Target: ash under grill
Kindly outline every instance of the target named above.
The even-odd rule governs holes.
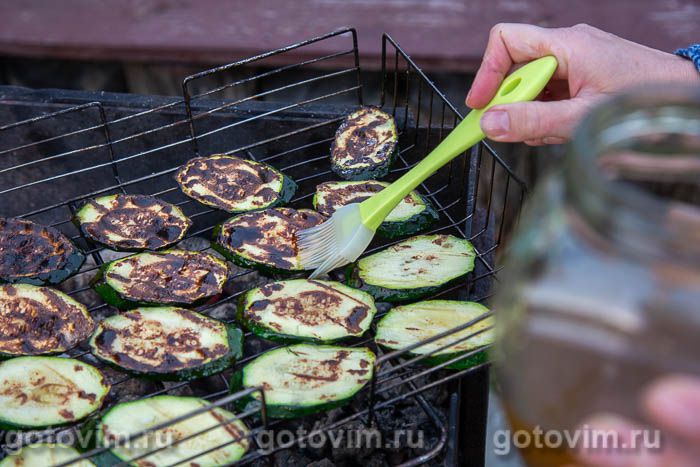
[[[335,130],[345,115],[364,102],[355,30],[347,29],[185,78],[182,99],[51,90],[37,91],[7,87],[0,90],[0,217],[19,216],[59,228],[89,256],[79,273],[58,287],[86,305],[96,320],[115,313],[91,288],[89,282],[103,263],[127,255],[98,247],[85,238],[71,222],[71,217],[87,198],[121,192],[154,195],[180,207],[194,222],[181,247],[209,252],[212,227],[231,215],[202,205],[184,195],[172,178],[178,167],[194,156],[225,153],[268,163],[295,179],[300,187],[289,206],[309,209],[316,184],[337,179],[330,171],[329,150]],[[265,408],[238,414],[252,430],[253,446],[241,464],[318,465],[415,465],[426,462],[453,465],[460,459],[472,465],[482,464],[488,375],[486,364],[460,371],[425,366],[407,355],[411,348],[389,353],[375,347],[370,334],[347,345],[370,346],[378,357],[372,382],[348,406],[296,420],[268,420]],[[487,301],[497,270],[495,258],[500,241],[515,222],[526,189],[488,145],[479,144],[428,179],[418,190],[432,201],[440,213],[440,221],[429,233],[447,233],[470,239],[478,251],[475,268],[466,281],[440,293],[439,297]],[[430,151],[457,124],[461,116],[393,40],[383,36],[383,80],[378,104],[395,116],[400,133],[400,156],[387,180],[394,180]],[[246,333],[244,358],[232,369],[215,376],[184,383],[164,383],[135,378],[100,364],[83,345],[67,354],[101,368],[113,385],[105,409],[119,402],[163,394],[199,396],[225,408],[254,390],[229,395],[229,378],[234,371],[264,351],[277,346]],[[423,430],[422,447],[413,446],[406,438],[379,446],[333,447],[328,443],[316,448],[311,442],[318,433],[359,431],[378,430],[383,441],[394,440],[395,430]],[[272,280],[253,271],[236,267],[220,301],[196,310],[227,322],[233,322],[237,297],[243,292]],[[65,440],[81,426],[11,436],[4,436],[4,449],[49,435]],[[265,68],[265,58],[305,47],[311,59],[277,68]],[[254,63],[263,70],[234,82],[221,82],[227,71]],[[337,46],[338,53],[314,57],[314,43],[328,40]],[[252,86],[257,92],[234,100],[220,97],[237,86]],[[291,439],[265,446],[260,443],[284,429],[294,433]],[[355,65],[333,71],[323,70],[345,58]],[[390,243],[376,239],[367,254],[383,248]],[[294,72],[314,67],[301,82]],[[469,323],[423,343],[462,331]],[[377,320],[390,308],[381,304]]]

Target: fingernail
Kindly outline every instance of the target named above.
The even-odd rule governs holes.
[[[468,106],[469,101],[472,91],[471,87],[470,90],[469,90],[467,95],[465,101],[467,104]]]
[[[557,137],[544,137],[542,141],[544,142],[542,143],[549,145],[559,144],[563,144],[567,141],[563,138]]]
[[[497,137],[505,135],[510,131],[510,124],[509,117],[506,111],[498,110],[491,110],[484,114],[481,119],[480,125],[485,134],[490,137]]]

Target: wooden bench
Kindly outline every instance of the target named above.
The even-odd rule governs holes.
[[[325,33],[346,25],[358,28],[363,68],[375,68],[379,65],[381,32],[389,32],[424,68],[450,71],[471,71],[478,65],[491,26],[499,22],[523,22],[549,26],[560,26],[586,22],[642,43],[669,51],[699,39],[700,6],[696,0],[635,0],[372,0],[119,0],[3,0],[0,4],[0,54],[29,57],[121,61],[132,62],[209,64],[229,62]],[[313,52],[336,52],[323,49],[331,44],[320,43]]]

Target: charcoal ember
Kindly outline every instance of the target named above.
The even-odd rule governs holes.
[[[240,296],[247,291],[251,289],[262,285],[270,281],[261,276],[255,271],[243,269],[228,262],[231,269],[228,282],[224,285],[223,294],[225,301],[217,304],[216,303],[206,309],[205,314],[214,318],[226,321],[231,321],[235,319],[238,301]]]
[[[194,384],[186,384],[179,382],[162,381],[161,384],[165,393],[169,395],[176,396],[200,396],[204,394],[198,394],[195,392],[195,388]]]
[[[344,416],[361,411],[365,409],[370,405],[371,395],[368,386],[368,390],[364,390],[357,394],[353,397],[344,411],[350,413],[344,413]]]
[[[278,452],[273,455],[273,465],[276,467],[297,467],[295,466],[303,467],[308,465],[312,460],[307,457],[297,450],[295,449],[286,449]]]
[[[229,372],[216,374],[208,377],[201,378],[191,381],[186,385],[192,394],[180,394],[183,395],[192,395],[214,401],[226,396],[228,391],[228,381],[232,372],[228,371]],[[174,394],[175,391],[179,391],[181,383],[169,383],[164,386],[169,389],[167,394]]]
[[[120,252],[108,249],[104,249],[99,251],[100,256],[105,263],[110,262],[129,256],[136,254],[132,252]]]
[[[114,307],[107,305],[100,301],[101,305],[94,307],[89,309],[91,316],[96,323],[100,322],[104,319],[108,317],[121,312],[120,310]],[[97,300],[101,300],[99,297]]]
[[[375,395],[375,403],[385,402],[400,396],[408,390],[410,390],[408,384],[403,384],[400,382],[411,374],[402,375],[400,371],[396,373],[386,374],[379,373],[379,378],[382,379],[387,378],[384,382],[377,385]],[[396,375],[401,375],[396,378],[388,379],[390,375],[391,377]],[[395,387],[391,387],[392,385],[396,385]],[[367,397],[369,400],[369,393]]]
[[[379,412],[377,418],[377,424],[382,427],[385,443],[384,450],[392,466],[416,457],[428,451],[439,442],[441,434],[436,428],[433,422],[419,405],[402,403],[395,406],[390,410]],[[443,425],[445,423],[444,418],[438,413]]]
[[[387,467],[396,464],[391,464],[388,460],[386,454],[382,451],[376,451],[369,456],[365,458],[363,458],[362,463],[363,467]]]
[[[91,280],[97,272],[97,264],[92,255],[87,255],[85,260],[78,273],[68,278],[57,286],[58,289],[66,293],[70,293],[76,290],[89,289]],[[81,300],[79,300],[87,306],[91,306],[99,302],[91,303]],[[77,296],[73,298],[80,299]]]
[[[251,467],[270,467],[271,463],[268,459],[267,455],[262,457],[258,458],[257,458],[249,462],[249,464],[245,464],[243,465],[248,465]]]
[[[185,250],[196,251],[203,251],[207,249],[211,246],[211,242],[207,238],[197,236],[193,236],[184,239],[177,244],[177,248]],[[212,251],[208,251],[207,253],[216,254]]]
[[[434,429],[433,423],[419,406],[410,403],[406,404],[401,403],[385,410],[377,411],[376,416],[377,425],[387,438],[387,446],[392,447],[396,444],[395,448],[401,449],[407,438],[399,433],[399,430],[413,430],[417,431],[421,430],[425,431]],[[395,433],[398,437],[394,439]]]
[[[112,385],[108,397],[109,404],[124,402],[142,398],[144,394],[149,394],[162,388],[157,382],[150,381],[128,376],[124,373],[107,366],[100,368],[106,378]]]
[[[270,282],[270,279],[260,274],[259,272],[239,267],[230,263],[229,262],[231,268],[230,279],[225,286],[224,292],[229,295],[233,295],[240,294],[253,288],[258,287]]]
[[[349,415],[349,413],[355,412],[357,411],[353,410],[354,400],[361,397],[366,396],[364,391],[356,395],[351,402],[349,406],[345,406],[329,410],[323,413],[323,417],[319,418],[319,422],[325,426],[339,421]],[[366,406],[362,407],[365,408]]]
[[[90,351],[89,343],[88,339],[78,344],[75,348],[68,351],[66,354],[73,358],[80,358],[88,361],[86,358]]]
[[[377,428],[368,427],[363,423],[359,421],[353,421],[333,430],[334,444],[332,451],[332,459],[339,465],[352,465],[352,462],[359,462],[363,465],[362,459],[368,456],[381,447],[382,441],[382,436],[380,432]]]
[[[227,301],[223,303],[215,305],[210,308],[207,308],[204,312],[207,316],[224,321],[231,321],[235,319],[237,305],[235,300],[231,301]]]
[[[257,337],[253,335],[248,335],[244,340],[244,356],[256,356],[261,353],[280,345],[270,341]]]
[[[336,467],[336,464],[335,464],[330,460],[326,458],[319,461],[316,461],[309,463],[307,467]]]
[[[330,462],[329,456],[331,455],[331,443],[328,436],[328,432],[324,429],[329,425],[328,417],[318,416],[315,422],[312,426],[307,426],[301,439],[299,445],[302,449],[305,455],[320,462],[326,460]]]
[[[420,395],[430,403],[437,406],[447,406],[449,395],[448,385],[440,384],[429,389],[421,391]],[[437,370],[416,378],[412,381],[417,388],[421,388],[440,380],[450,376],[456,370]],[[416,364],[415,369],[416,372],[426,371],[430,367]],[[401,390],[404,393],[412,389],[408,384],[404,384]]]

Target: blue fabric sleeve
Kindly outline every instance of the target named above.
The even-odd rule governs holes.
[[[688,47],[676,50],[675,53],[677,55],[691,60],[700,72],[700,42],[699,44],[695,44]]]

